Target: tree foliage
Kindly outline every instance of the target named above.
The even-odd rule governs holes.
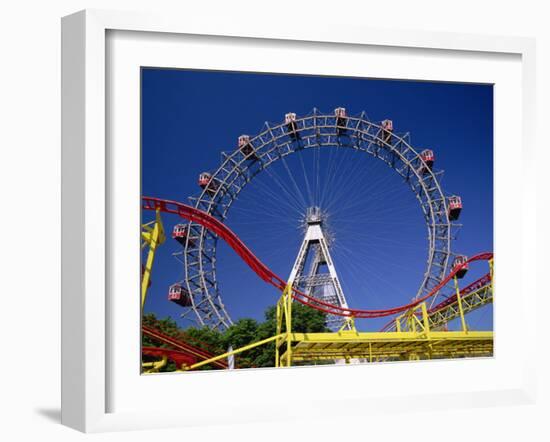
[[[268,338],[276,334],[276,307],[268,307],[264,313],[265,320],[261,322],[248,318],[240,319],[223,332],[205,327],[200,328],[191,327],[184,330],[180,329],[172,318],[158,319],[151,313],[143,316],[143,325],[155,328],[168,335],[215,354],[221,354],[226,352],[230,346],[234,349]],[[292,307],[292,331],[300,333],[329,332],[325,325],[325,314],[295,302]],[[275,359],[275,342],[269,343],[243,352],[235,356],[237,368],[266,367],[273,367]],[[166,347],[143,335],[141,343],[145,346]],[[168,366],[165,371],[171,371],[176,367]],[[213,369],[207,365],[206,369]]]

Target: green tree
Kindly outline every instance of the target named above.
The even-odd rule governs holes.
[[[157,319],[155,314],[151,313],[142,316],[142,325],[155,329],[169,336],[179,338],[181,332],[176,323],[171,317],[169,317],[162,319]],[[168,348],[168,345],[155,341],[148,336],[142,333],[142,347],[153,347]],[[176,366],[172,361],[168,361],[168,364],[161,368],[160,372],[176,371]],[[144,355],[142,357],[144,363],[155,359]]]
[[[224,334],[224,338],[227,346],[231,345],[235,349],[270,337],[276,334],[276,307],[269,307],[265,312],[265,321],[259,324],[255,321],[250,319],[244,319],[239,321],[229,328]],[[293,303],[292,310],[292,331],[300,333],[304,333],[325,332],[330,331],[325,325],[325,314],[298,303]],[[275,360],[275,342],[269,343],[244,352],[236,357],[237,364],[239,368],[253,367],[273,367]]]
[[[217,355],[225,353],[230,346],[236,349],[276,335],[276,308],[273,306],[266,309],[264,322],[259,323],[255,319],[246,318],[238,320],[223,333],[206,327],[200,328],[191,327],[184,330],[179,329],[175,321],[169,317],[160,320],[153,314],[144,315],[143,324],[156,329],[170,336],[196,346]],[[292,306],[292,331],[299,333],[310,333],[331,331],[325,327],[325,314],[296,302]],[[265,345],[259,346],[236,355],[235,360],[238,368],[264,367],[273,367],[275,359],[275,343],[271,342]],[[144,335],[142,341],[144,346],[164,346],[157,343]],[[169,365],[164,371],[174,370],[175,366]],[[213,367],[204,365],[203,369],[213,369]]]
[[[196,328],[191,327],[185,330],[184,337],[189,343],[209,352],[215,354],[224,353],[226,350],[223,335],[220,331],[206,327]]]
[[[153,328],[171,337],[207,351],[215,355],[226,352],[222,339],[222,334],[218,331],[206,327],[202,328],[189,328],[185,330],[180,329],[175,321],[170,317],[162,319],[158,319],[155,314],[151,313],[143,316],[143,325]],[[142,345],[146,347],[152,347],[169,348],[171,346],[157,341],[142,333]],[[161,371],[174,371],[177,367],[170,361]],[[203,369],[213,369],[216,367],[206,366]],[[145,362],[152,358],[144,357]]]

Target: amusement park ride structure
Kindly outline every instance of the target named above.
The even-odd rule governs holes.
[[[288,279],[288,284],[303,291],[311,296],[344,308],[348,307],[329,249],[330,242],[325,233],[326,216],[319,207],[309,207],[305,217],[305,235],[296,260]],[[333,330],[338,330],[343,324],[342,317],[335,315],[327,315],[326,326]]]
[[[300,118],[294,113],[286,114],[283,122],[278,124],[265,123],[263,130],[255,136],[245,135],[238,137],[235,150],[222,153],[222,164],[213,172],[200,173],[198,184],[202,190],[199,196],[190,198],[190,204],[224,223],[228,217],[230,209],[243,190],[261,173],[271,174],[270,167],[288,156],[310,149],[352,149],[381,161],[397,173],[414,194],[423,214],[428,237],[426,267],[415,294],[417,298],[429,293],[446,275],[453,258],[451,244],[460,225],[456,223],[462,204],[461,200],[444,194],[440,181],[443,171],[435,169],[435,153],[428,149],[417,150],[411,145],[409,133],[401,134],[396,132],[392,121],[371,122],[364,112],[356,116],[349,116],[344,108],[336,108],[334,113],[324,114],[314,109],[312,113]],[[175,255],[183,264],[184,278],[179,283],[189,295],[192,304],[184,309],[182,317],[196,321],[198,326],[206,326],[222,330],[230,326],[232,322],[220,294],[216,268],[217,236],[196,222],[189,222],[186,227],[185,235],[178,236],[183,249]],[[449,204],[456,200],[455,206]]]
[[[469,331],[465,316],[470,312],[493,301],[493,253],[483,253],[469,258],[451,253],[451,244],[462,207],[460,196],[444,196],[439,180],[442,172],[434,170],[435,154],[427,148],[418,153],[408,142],[408,136],[394,133],[391,119],[376,124],[367,120],[364,113],[357,117],[347,116],[345,108],[337,108],[333,115],[319,114],[315,109],[311,115],[301,118],[292,113],[286,114],[284,123],[273,126],[266,123],[264,131],[254,137],[243,135],[239,137],[236,151],[223,154],[223,163],[214,174],[202,173],[199,178],[202,194],[192,201],[195,206],[144,196],[142,209],[156,211],[156,221],[144,225],[143,240],[149,249],[142,281],[142,305],[145,300],[156,248],[164,239],[160,212],[176,214],[189,222],[175,225],[172,236],[184,249],[176,255],[184,265],[185,279],[169,287],[169,299],[187,310],[182,316],[194,314],[199,325],[220,329],[228,328],[232,322],[223,304],[216,279],[216,245],[219,238],[223,239],[260,278],[283,292],[277,306],[277,331],[274,336],[217,356],[206,354],[199,349],[190,350],[181,343],[171,344],[176,350],[186,352],[189,357],[182,363],[182,355],[147,348],[148,355],[162,355],[161,361],[144,366],[144,371],[157,371],[164,360],[177,358],[180,370],[191,370],[207,365],[224,363],[226,358],[260,345],[275,342],[275,366],[287,366],[304,361],[337,360],[374,362],[379,361],[484,356],[491,356],[493,351],[493,331]],[[349,308],[330,254],[330,242],[325,229],[325,214],[317,207],[309,207],[305,220],[305,236],[288,281],[283,280],[262,263],[224,223],[229,209],[241,190],[259,173],[277,160],[303,149],[320,147],[351,148],[371,155],[383,161],[400,175],[416,196],[422,210],[428,231],[428,254],[426,271],[413,301],[406,305],[380,310],[365,310]],[[295,301],[325,313],[331,333],[293,333],[292,328],[292,305]],[[474,261],[489,261],[489,273],[461,290],[458,283]],[[380,332],[357,332],[355,319],[395,316]],[[454,283],[454,294],[436,304],[437,295],[450,283]],[[460,318],[461,331],[446,331],[446,325],[455,318]]]
[[[493,331],[472,331],[467,326],[465,316],[470,312],[493,301],[493,253],[483,253],[472,257],[454,266],[452,270],[432,292],[406,305],[380,310],[365,310],[341,307],[310,296],[293,287],[275,274],[260,261],[228,227],[213,217],[193,207],[177,202],[148,197],[144,197],[142,209],[175,214],[204,226],[224,240],[261,279],[284,292],[277,305],[277,333],[271,337],[211,358],[200,357],[191,365],[182,366],[181,370],[193,370],[205,365],[217,363],[231,356],[274,341],[276,345],[275,367],[289,366],[296,362],[308,361],[333,360],[380,362],[379,361],[491,356],[493,351]],[[293,333],[292,328],[292,308],[293,300],[327,314],[345,317],[345,325],[335,333]],[[464,289],[459,290],[458,279],[471,264],[478,261],[488,261],[490,270],[486,275]],[[399,315],[381,332],[357,332],[354,322],[356,318],[370,318]],[[428,310],[426,302],[450,282],[454,282],[456,294]],[[456,317],[460,318],[462,329],[458,331],[440,331],[441,326]]]

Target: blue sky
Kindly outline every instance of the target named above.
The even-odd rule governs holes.
[[[462,84],[346,78],[158,69],[142,69],[142,194],[187,202],[187,197],[199,194],[198,174],[203,171],[213,171],[220,165],[220,152],[235,150],[239,134],[259,134],[265,121],[280,123],[287,112],[296,112],[298,116],[310,113],[314,107],[328,114],[341,105],[352,115],[365,111],[371,121],[392,118],[396,132],[410,132],[413,147],[434,149],[436,157],[435,168],[445,170],[442,182],[445,193],[462,195],[464,206],[460,221],[463,225],[452,251],[469,255],[493,249],[493,90],[491,85]],[[329,214],[329,224],[334,237],[333,257],[350,306],[360,308],[384,308],[408,302],[415,294],[425,268],[426,252],[426,230],[420,208],[411,191],[391,169],[367,154],[339,149],[326,149],[320,152],[306,151],[289,156],[285,165],[280,160],[270,168],[271,175],[263,173],[245,188],[230,211],[227,223],[265,263],[285,279],[289,275],[302,238],[298,227],[300,214],[309,204],[322,202]],[[220,244],[218,251],[218,278],[223,299],[232,318],[252,317],[261,320],[266,307],[275,303],[279,294],[256,277],[226,245]],[[190,323],[178,319],[182,309],[167,301],[168,285],[183,278],[182,265],[171,256],[180,246],[169,237],[159,250],[153,272],[153,281],[145,309],[161,317],[172,316],[183,328]],[[492,328],[492,310],[489,306],[468,317],[470,327],[482,329]],[[485,264],[476,264],[464,280],[464,284],[487,271]],[[373,320],[361,323],[361,329],[377,330],[386,320]],[[179,219],[166,214],[163,218],[168,234]],[[298,195],[288,176],[289,169],[300,190]],[[144,222],[152,219],[152,212],[143,212]],[[295,192],[294,198],[285,197],[285,191]]]

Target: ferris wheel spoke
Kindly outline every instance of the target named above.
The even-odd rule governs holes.
[[[362,188],[361,182],[352,181],[357,174],[353,169],[351,172],[347,172],[344,176],[352,177],[340,184],[342,181],[338,182],[337,188],[340,188],[339,192],[337,192],[332,200],[331,204],[327,205],[326,210],[331,211],[335,205],[339,205],[340,200],[347,195],[359,195],[365,197],[366,201],[370,201],[374,198],[370,193],[368,188],[366,189]],[[357,202],[358,198],[357,197],[351,201]],[[385,183],[379,183],[381,186]]]
[[[303,206],[303,202],[300,198],[300,195],[294,191],[290,188],[285,185],[285,180],[279,177],[275,169],[271,170],[265,169],[266,173],[282,192],[282,195],[276,195],[276,199],[278,200],[282,199],[283,202],[286,202],[296,208],[299,212]],[[269,193],[273,194],[274,192],[267,183],[258,180],[260,188]],[[283,194],[287,196],[288,200],[283,199]]]
[[[294,187],[294,188],[299,196],[301,201],[303,205],[303,207],[307,207],[308,205],[305,198],[296,181],[288,166],[287,162],[285,158],[286,157],[281,157],[281,159],[288,176]]]
[[[334,175],[331,179],[331,184],[329,188],[332,193],[325,206],[326,211],[330,211],[332,207],[336,204],[341,196],[349,194],[350,190],[349,184],[352,180],[356,180],[358,175],[362,175],[358,173],[362,164],[360,161],[356,161],[352,162],[351,166],[344,161],[340,161],[338,168],[334,170]],[[341,170],[343,166],[345,170]],[[345,151],[347,149],[341,149]]]
[[[398,287],[393,283],[391,279],[381,276],[379,270],[379,263],[385,264],[384,262],[379,260],[368,259],[364,261],[365,267],[369,270],[367,275],[364,277],[370,277],[377,280],[384,285],[391,288],[393,293],[400,295],[397,297],[403,299],[403,296],[408,294],[401,289],[403,288]]]
[[[304,181],[308,197],[309,197],[309,206],[313,206],[314,204],[314,198],[313,193],[311,189],[309,181],[309,177],[306,171],[305,162],[304,164],[303,156],[300,151],[300,154],[298,154],[298,158],[300,163]]]
[[[355,280],[368,287],[370,286],[369,280],[377,279],[385,285],[387,286],[387,281],[384,279],[379,277],[375,266],[371,266],[368,261],[363,261],[363,268],[360,268],[357,264],[357,258],[353,256],[353,252],[345,251],[340,255],[345,257],[345,264],[344,268],[348,269],[350,274],[354,277]],[[378,299],[378,301],[384,301],[384,299],[381,295],[379,290],[375,289],[371,286],[368,291],[371,297]]]
[[[281,218],[281,212],[283,212],[280,207],[277,209],[273,208],[267,209],[267,207],[263,207],[263,209],[261,212],[262,217],[262,221],[277,222],[282,219],[282,223],[292,223],[288,218]],[[236,212],[240,212],[244,215],[248,215],[249,219],[257,218],[258,212],[250,209],[245,209],[240,207],[235,209]]]
[[[338,180],[342,177],[341,168],[346,165],[346,158],[347,150],[343,148],[339,148],[335,149],[341,152],[338,159],[334,163],[333,168],[328,171],[326,191],[327,193],[327,202],[324,203],[324,207],[326,208],[330,205],[330,201],[334,201],[334,195],[338,186]]]
[[[282,202],[283,205],[287,205],[299,212],[302,210],[304,201],[303,202],[303,197],[300,199],[301,194],[295,194],[284,185],[284,181],[277,176],[276,172],[273,172],[266,169],[267,173],[282,191],[289,199],[285,200],[282,195],[278,195],[274,192],[270,190],[268,186],[263,183],[260,184],[264,186],[263,189],[276,199],[277,201]]]

